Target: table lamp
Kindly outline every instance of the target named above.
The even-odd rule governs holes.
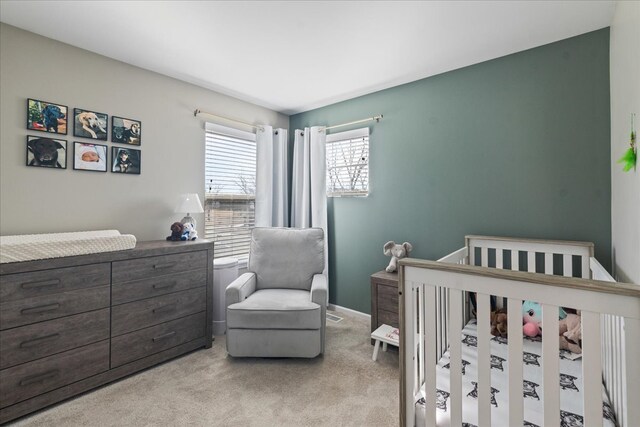
[[[196,223],[195,219],[191,217],[191,213],[203,213],[204,211],[198,195],[197,193],[187,193],[180,196],[178,204],[173,212],[178,213],[186,213],[186,216],[180,221],[184,224],[188,223],[192,223],[195,229]]]

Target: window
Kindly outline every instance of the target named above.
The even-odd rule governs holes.
[[[256,152],[256,141],[255,134],[208,123],[206,128],[205,177],[205,238],[215,241],[215,258],[232,256],[242,258],[248,255],[251,231],[255,224]]]
[[[369,191],[369,128],[365,128],[350,131],[327,135],[326,146],[327,171],[326,175],[327,183],[327,196],[331,197],[352,196],[367,196]]]

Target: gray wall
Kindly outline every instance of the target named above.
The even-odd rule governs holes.
[[[161,239],[170,234],[169,225],[183,216],[173,212],[179,194],[189,192],[204,194],[204,120],[193,118],[193,110],[197,108],[250,122],[270,124],[288,128],[288,117],[254,105],[21,30],[5,24],[0,25],[0,235],[31,233],[74,231],[113,228],[136,235],[139,240]],[[71,114],[74,107],[142,120],[142,174],[138,176],[88,172],[72,170],[73,141],[91,141],[73,137],[73,130],[60,138],[68,140],[68,170],[25,167],[25,135],[46,135],[42,132],[26,131],[26,98],[33,98],[67,105]],[[195,215],[200,233],[203,229],[203,214]]]
[[[612,167],[611,171],[612,181],[612,231],[614,275],[617,280],[640,284],[640,163],[635,171],[623,172],[621,166],[617,161],[629,147],[630,113],[636,112],[636,133],[640,137],[640,48],[638,44],[640,40],[640,2],[618,2],[611,28],[611,61],[610,65],[611,79],[611,151]]]
[[[595,242],[597,255],[606,267],[610,267],[610,206],[609,29],[594,32],[296,115],[290,118],[290,130],[310,125],[327,125],[346,122],[382,113],[385,119],[371,126],[370,148],[371,192],[368,198],[329,199],[330,302],[364,312],[370,312],[369,275],[385,267],[389,259],[382,255],[382,245],[389,240],[413,242],[415,257],[435,259],[463,246],[465,233],[541,238],[587,240]]]

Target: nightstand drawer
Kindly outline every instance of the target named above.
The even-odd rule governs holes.
[[[207,269],[200,269],[182,273],[178,273],[162,276],[149,278],[113,285],[112,290],[112,304],[115,305],[180,291],[202,286],[206,285],[207,273]]]
[[[105,371],[109,369],[109,340],[100,342],[45,358],[6,369],[0,371],[0,407],[5,407],[13,404]]]
[[[200,312],[183,318],[171,321],[113,338],[111,346],[111,368],[119,366],[178,345],[191,341],[204,336],[205,332],[205,312]]]
[[[110,285],[51,294],[0,304],[0,329],[7,329],[79,313],[109,307],[110,303]]]
[[[27,326],[12,329],[0,332],[0,369],[27,362],[99,341],[109,338],[110,309],[106,308],[99,310],[75,315]]]
[[[112,283],[119,283],[143,279],[181,272],[186,272],[192,270],[195,266],[206,267],[207,263],[207,251],[192,252],[135,259],[123,261],[116,261],[112,263]]]
[[[378,284],[377,286],[378,296],[378,309],[380,309],[396,313],[400,312],[399,311],[399,303],[398,288],[396,287],[382,285]]]
[[[112,337],[151,326],[171,320],[179,318],[206,310],[206,290],[205,286],[198,288],[120,305],[112,307],[112,326],[111,330]]]
[[[76,290],[105,285],[110,285],[110,263],[103,263],[74,267],[62,268],[23,273],[5,275],[0,277],[0,300],[3,304],[8,302]]]
[[[398,313],[395,313],[384,310],[378,310],[378,325],[386,324],[395,327],[399,327],[399,318]]]

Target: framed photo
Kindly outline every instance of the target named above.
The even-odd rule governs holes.
[[[60,134],[67,134],[67,120],[68,108],[63,105],[32,99],[29,98],[27,104],[27,129]]]
[[[112,119],[112,126],[111,141],[115,143],[135,145],[141,145],[141,122],[136,120],[129,119],[113,116]]]
[[[36,136],[27,136],[26,151],[26,166],[33,166],[60,169],[66,169],[66,159],[67,141],[65,140]]]
[[[136,149],[117,147],[112,147],[112,166],[111,171],[114,173],[140,174],[141,166],[141,151]]]
[[[73,170],[80,170],[104,172],[107,172],[107,145],[91,144],[78,142],[74,142],[74,157]]]
[[[107,140],[107,131],[108,115],[92,111],[75,108],[74,111],[74,136],[95,139],[105,141]]]

